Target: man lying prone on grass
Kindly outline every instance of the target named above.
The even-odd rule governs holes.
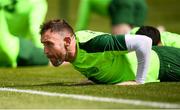
[[[90,80],[96,83],[107,84],[130,85],[135,85],[142,84],[150,82],[169,81],[180,81],[180,49],[172,47],[168,47],[164,46],[162,47],[158,46],[152,47],[152,39],[144,35],[129,35],[131,34],[123,35],[112,35],[107,33],[90,31],[90,30],[79,31],[75,33],[70,25],[66,21],[62,20],[52,20],[42,25],[41,30],[41,41],[44,46],[44,51],[47,56],[50,60],[53,65],[57,66],[61,65],[64,61],[69,62],[74,66],[74,68],[80,72],[84,75]]]

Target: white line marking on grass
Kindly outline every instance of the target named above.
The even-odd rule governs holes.
[[[117,103],[130,104],[135,105],[146,106],[160,108],[180,108],[180,104],[176,104],[160,102],[145,101],[141,100],[133,100],[129,99],[115,98],[111,98],[99,97],[84,95],[69,94],[59,93],[55,93],[42,91],[30,90],[26,90],[11,88],[0,88],[0,91],[2,91],[14,92],[23,93],[34,94],[38,95],[49,96],[56,97],[54,96],[61,97],[70,98],[75,99],[91,101],[108,102]]]

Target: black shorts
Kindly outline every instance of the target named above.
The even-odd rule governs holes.
[[[113,26],[114,25],[120,24],[124,23],[129,24],[136,26],[140,26],[143,25],[147,14],[147,5],[145,1],[146,0],[112,0],[112,1],[109,6],[109,14],[112,21],[111,20]]]

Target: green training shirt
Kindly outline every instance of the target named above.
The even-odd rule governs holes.
[[[73,62],[72,63],[75,68],[75,69],[79,71],[89,79],[97,83],[101,83],[112,84],[130,80],[135,80],[137,68],[137,63],[136,56],[134,52],[128,53],[125,41],[125,35],[118,35],[114,36],[107,33],[97,32],[87,30],[85,31],[80,31],[76,32],[77,48],[77,55],[75,61]],[[159,60],[157,55],[153,50],[152,52],[152,56],[151,61],[150,68],[148,71],[148,76],[147,74],[146,82],[155,82],[157,81],[159,69],[157,65],[159,65]],[[151,65],[153,64],[158,64],[155,66]]]
[[[161,41],[164,46],[169,46],[173,47],[180,48],[180,35],[178,34],[165,31],[166,32],[162,32],[160,33],[161,37]]]

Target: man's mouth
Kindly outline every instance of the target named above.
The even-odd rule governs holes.
[[[53,65],[53,66],[57,66],[56,67],[62,64],[64,62],[59,59],[54,58],[50,57],[52,58],[49,58],[51,62]]]

